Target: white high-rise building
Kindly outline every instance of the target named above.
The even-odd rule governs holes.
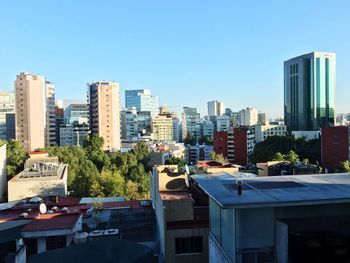
[[[56,144],[56,129],[55,108],[55,87],[53,83],[47,80],[45,82],[45,100],[46,104],[45,109],[46,110],[45,115],[45,121],[46,119],[45,128],[45,145],[48,146],[52,146]]]
[[[247,108],[245,109],[241,109],[243,110],[239,111],[239,125],[242,126],[252,126],[257,124],[258,120],[258,111],[254,108]]]
[[[208,102],[208,116],[220,116],[225,113],[224,103],[217,100],[212,101]]]
[[[103,150],[114,151],[120,150],[120,92],[119,83],[111,81],[100,81],[88,84],[88,96],[89,118],[90,128],[92,135],[96,135],[100,136],[104,138]]]

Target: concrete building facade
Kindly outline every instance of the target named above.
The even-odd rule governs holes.
[[[7,155],[6,154],[6,144],[2,144],[4,145],[0,146],[0,203],[5,201],[6,200],[7,184],[6,162]]]
[[[171,117],[163,116],[160,115],[153,118],[152,119],[152,127],[153,139],[156,141],[166,141],[170,142],[173,141],[173,120]]]
[[[21,142],[22,145],[26,151],[32,151],[38,148],[45,148],[45,120],[44,111],[45,113],[44,104],[44,79],[42,76],[38,76],[25,72],[21,72],[16,78],[15,84],[16,110],[16,139]]]
[[[350,150],[349,152],[350,142],[349,138],[350,134],[350,130],[349,127],[343,126],[337,126],[333,127],[325,127],[321,129],[321,151],[322,167],[330,171],[334,170],[340,163],[345,161],[350,160]]]
[[[264,141],[267,138],[271,136],[285,136],[286,132],[286,125],[282,124],[284,123],[269,124],[271,123],[264,125],[256,125],[255,128],[255,135],[256,143]]]
[[[45,145],[47,146],[51,146],[56,145],[56,129],[55,108],[55,87],[53,83],[47,80],[45,82],[45,103],[46,101],[45,110],[45,117],[46,121],[45,126]]]
[[[197,141],[200,137],[200,113],[198,113],[196,108],[184,107],[183,110],[184,110],[182,114],[182,139],[184,140],[189,132]]]
[[[254,108],[247,108],[245,109],[241,109],[243,110],[239,111],[239,125],[242,126],[252,126],[257,124],[258,120],[258,111]]]
[[[26,161],[25,169],[17,175],[12,178],[8,183],[8,201],[15,201],[30,197],[43,196],[67,196],[67,182],[68,166],[65,164],[60,164],[57,157],[48,157],[48,154],[38,152],[35,152],[31,158]]]
[[[119,150],[121,146],[120,137],[120,91],[119,84],[115,82],[111,81],[108,82],[104,81],[101,81],[88,84],[88,98],[89,116],[90,130],[92,135],[96,135],[100,136],[104,138],[104,142],[103,149],[111,152]]]
[[[0,139],[4,139],[7,140],[11,139],[15,139],[16,134],[15,133],[15,94],[12,92],[0,92]]]
[[[209,197],[210,230],[209,235],[209,262],[239,263],[243,262],[256,263],[260,262],[269,263],[279,263],[298,262],[302,263],[315,262],[346,262],[350,257],[347,251],[347,241],[350,235],[350,215],[349,211],[350,203],[349,174],[278,176],[269,177],[245,178],[242,191],[238,191],[238,180],[234,178],[223,180],[217,180],[213,177],[208,175],[198,176],[194,179],[199,186]]]
[[[221,116],[225,111],[224,103],[220,101],[216,100],[212,101],[210,101],[207,103],[208,109],[208,116]]]

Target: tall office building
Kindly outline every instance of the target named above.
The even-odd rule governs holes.
[[[208,102],[208,116],[220,116],[225,113],[224,103],[217,100],[212,101]]]
[[[21,72],[16,78],[14,85],[15,87],[16,109],[16,137],[27,151],[32,151],[38,148],[44,148],[45,144],[45,137],[44,94],[44,79],[42,76],[38,76],[25,72]]]
[[[184,112],[182,114],[182,139],[184,140],[188,134],[189,133],[197,140],[199,139],[201,135],[200,122],[200,113],[198,113],[196,108],[185,107],[183,108]]]
[[[62,106],[61,103],[60,104],[58,100],[58,104],[56,101],[55,112],[55,129],[56,145],[61,145],[60,142],[60,129],[64,124],[64,109],[60,106]]]
[[[88,124],[89,113],[88,110],[88,105],[85,103],[80,103],[78,104],[69,104],[64,110],[64,121],[66,125],[77,124]]]
[[[64,125],[61,125],[59,134],[60,140],[60,146],[70,145],[83,146],[84,141],[89,133],[88,117],[89,117],[88,107],[86,103],[79,103],[75,104],[68,104],[64,110]]]
[[[284,113],[285,123],[289,131],[308,130],[318,130],[322,127],[334,126],[335,122],[335,98],[336,76],[336,53],[313,52],[308,54],[297,57],[284,62]]]
[[[239,111],[239,125],[242,126],[252,126],[257,124],[258,120],[258,111],[254,108],[247,108],[245,109],[241,109],[243,110]]]
[[[159,110],[158,101],[158,97],[152,95],[150,90],[143,89],[141,90],[126,90],[125,93],[125,107],[127,108],[136,107],[137,111],[149,111],[151,112],[151,116],[152,118],[158,115]]]
[[[163,141],[172,142],[173,140],[173,121],[171,117],[160,115],[152,119],[152,130],[155,142],[156,141]]]
[[[4,139],[8,140],[11,139],[15,139],[15,94],[12,92],[0,92],[0,139]]]
[[[116,151],[120,149],[120,94],[119,83],[113,82],[98,81],[100,82],[96,82],[88,84],[88,96],[89,114],[89,118],[90,128],[92,135],[98,135],[104,138],[104,142],[103,149],[110,151]]]
[[[55,108],[55,88],[54,84],[49,81],[45,80],[45,100],[46,104],[45,115],[46,120],[45,127],[45,145],[47,146],[51,146],[56,145],[56,129]]]

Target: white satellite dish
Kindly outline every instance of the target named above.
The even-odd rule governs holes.
[[[185,168],[186,172],[189,176],[190,173],[189,169],[186,163]]]
[[[42,202],[39,206],[39,210],[41,214],[45,214],[47,211],[47,206],[43,203]]]

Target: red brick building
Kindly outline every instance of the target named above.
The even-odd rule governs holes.
[[[254,127],[250,127],[246,126],[247,127],[238,127],[233,129],[233,134],[234,156],[234,161],[238,164],[244,166],[248,164],[250,154],[253,152],[255,144],[255,132]]]
[[[228,133],[225,131],[218,131],[214,132],[214,137],[213,141],[214,151],[216,154],[221,154],[226,158],[227,158],[228,152]]]
[[[345,161],[349,159],[349,128],[344,126],[337,126],[333,127],[326,127],[321,129],[321,148],[322,168],[331,170],[335,167],[341,162]]]

